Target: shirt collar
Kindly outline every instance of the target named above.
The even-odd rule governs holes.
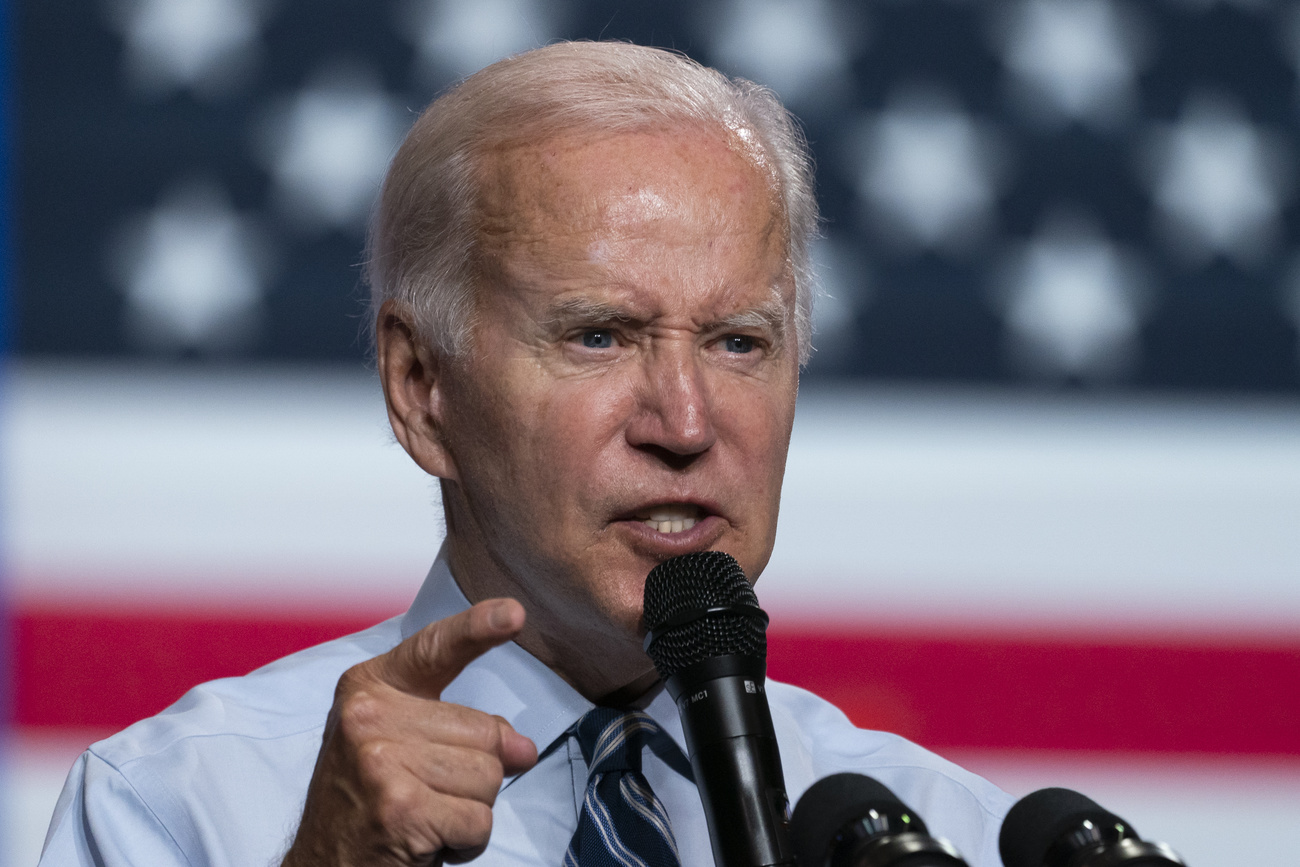
[[[558,675],[513,641],[491,650],[472,662],[442,693],[441,699],[505,718],[517,732],[531,739],[540,751],[544,750],[574,725],[580,716],[595,706]],[[415,599],[401,621],[401,636],[405,640],[428,624],[466,610],[471,606],[450,572],[445,542]],[[685,755],[685,738],[676,705],[660,684],[635,703],[656,721]]]

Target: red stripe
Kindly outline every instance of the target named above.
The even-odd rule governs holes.
[[[912,632],[821,632],[811,628],[770,633],[770,676],[806,687],[840,705],[857,724],[896,731],[933,748],[1004,748],[1300,755],[1300,640],[1224,640],[1199,644],[1184,640],[1053,640],[1007,632],[937,638]],[[16,612],[15,716],[19,725],[119,727],[163,709],[195,682],[242,673],[292,651],[368,626],[385,615],[372,613],[285,619],[235,612],[147,612],[28,607]]]
[[[1300,640],[1260,642],[1251,638],[1202,644],[1180,641],[1054,640],[1003,633],[950,638],[900,634],[828,634],[776,632],[770,637],[769,668],[772,677],[798,683],[839,705],[858,725],[895,731],[932,748],[990,748],[1300,755]]]
[[[221,677],[241,675],[289,653],[365,628],[393,613],[317,614],[301,618],[278,618],[234,611],[127,611],[28,606],[14,611],[13,630],[17,663],[14,679],[14,716],[18,725],[119,728],[164,709],[197,683]]]

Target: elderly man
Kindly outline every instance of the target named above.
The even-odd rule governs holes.
[[[289,657],[245,677],[200,686],[164,713],[91,748],[78,763],[60,800],[42,864],[241,865],[431,864],[472,858],[491,865],[704,864],[712,860],[703,810],[685,758],[678,713],[641,648],[643,587],[648,570],[673,555],[709,549],[726,551],[756,578],[770,558],[800,368],[808,353],[811,294],[807,247],[817,224],[808,156],[791,118],[769,93],[668,53],[624,44],[557,44],[494,64],[439,99],[420,117],[389,169],[372,236],[370,262],[378,367],[393,432],[417,465],[441,481],[447,539],[410,611],[373,629]],[[895,736],[855,729],[836,709],[800,690],[772,683],[769,694],[791,799],[823,775],[848,769],[874,775],[893,788],[976,865],[997,866],[996,832],[1011,799],[990,784]],[[603,769],[595,741],[635,731],[620,749],[644,834],[634,839],[592,833]]]

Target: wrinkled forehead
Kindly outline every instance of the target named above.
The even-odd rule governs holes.
[[[590,113],[577,108],[566,114],[543,110],[536,118],[521,118],[507,125],[496,125],[489,118],[475,136],[478,157],[555,140],[589,141],[626,135],[663,134],[683,139],[712,140],[730,149],[765,175],[774,193],[779,195],[780,179],[779,170],[756,126],[735,111],[725,111],[717,117],[704,118],[668,105],[646,107],[606,120],[597,113]]]
[[[756,143],[736,131],[715,125],[683,124],[604,133],[568,132],[540,140],[502,142],[484,154],[477,167],[478,194],[477,211],[479,241],[484,242],[507,233],[516,238],[552,239],[567,230],[600,228],[609,235],[645,230],[648,221],[682,219],[687,214],[726,233],[754,232],[779,238],[784,250],[789,247],[783,201],[773,173]]]

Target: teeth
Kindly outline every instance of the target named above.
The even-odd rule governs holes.
[[[679,533],[694,527],[698,521],[699,510],[694,507],[660,507],[645,515],[638,517],[645,525],[661,533]]]
[[[653,518],[643,520],[643,523],[661,533],[678,533],[692,528],[697,522],[696,518],[690,517],[671,520],[657,520]]]

